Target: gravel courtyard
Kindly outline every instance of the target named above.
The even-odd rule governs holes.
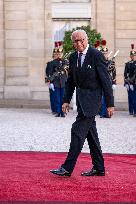
[[[12,109],[0,108],[0,151],[37,151],[60,152],[67,152],[69,148],[70,136],[71,126],[74,121],[76,116],[76,112],[71,110],[68,115],[64,118],[56,118],[52,115],[48,109]],[[97,116],[96,118],[99,137],[101,143],[102,149],[104,153],[115,153],[132,154],[136,154],[136,118],[129,116],[128,112],[115,112],[113,117],[110,119],[102,119]],[[86,141],[85,142],[82,152],[90,152]]]

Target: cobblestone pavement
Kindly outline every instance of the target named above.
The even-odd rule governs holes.
[[[67,152],[69,148],[71,126],[74,121],[77,113],[71,110],[67,117],[63,118],[56,118],[52,115],[48,109],[12,109],[0,108],[0,151],[38,151],[61,152]],[[108,153],[117,153],[136,154],[136,118],[128,115],[128,112],[115,112],[114,116],[110,119],[102,119],[97,116],[96,118],[98,131],[101,144],[103,152]],[[90,152],[86,141],[85,142],[82,152]]]

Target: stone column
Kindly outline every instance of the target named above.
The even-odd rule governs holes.
[[[118,87],[119,85],[120,89],[118,89],[118,93],[116,90],[116,97],[121,104],[122,100],[123,102],[127,102],[127,92],[123,85],[124,81],[123,76],[125,64],[128,60],[130,60],[129,56],[131,48],[131,43],[134,43],[136,49],[136,18],[135,14],[136,10],[136,1],[134,0],[126,0],[118,1],[120,0],[115,0],[116,17],[115,20],[116,27],[115,31],[116,41],[116,49],[119,49],[120,51],[119,56],[118,56],[116,61],[117,69],[117,77]]]
[[[102,34],[103,39],[106,39],[108,48],[114,52],[115,50],[115,15],[114,0],[97,0],[93,0],[92,2],[95,7],[96,11],[95,12],[95,16],[94,14],[93,19],[96,30]],[[94,13],[93,11],[92,14]]]
[[[54,47],[53,42],[53,30],[52,15],[52,0],[44,0],[45,2],[45,37],[44,35],[45,39],[45,62],[49,62],[47,61],[51,60],[53,47]]]
[[[26,11],[27,7],[27,2],[26,0],[22,1],[18,0],[4,0],[5,24],[5,52],[6,66],[5,87],[5,95],[4,95],[6,99],[29,99],[30,97],[30,93],[28,85],[29,81],[28,59],[27,34],[27,15]]]
[[[45,4],[44,0],[29,0],[28,3],[28,7],[27,11],[28,15],[28,47],[29,67],[29,84],[31,95],[31,99],[45,99],[44,92],[45,92],[44,73],[45,66],[44,59],[45,55],[44,50],[44,33],[45,27],[44,20],[45,22],[44,16],[45,8]]]
[[[90,21],[91,25],[92,30],[93,29],[97,29],[97,0],[91,0],[91,9],[90,7],[91,11],[91,23]]]
[[[3,7],[4,7],[3,4],[3,0],[0,0],[0,99],[4,98],[3,97],[3,93],[4,79],[4,70],[5,72],[4,67],[4,26],[3,28],[4,22]]]

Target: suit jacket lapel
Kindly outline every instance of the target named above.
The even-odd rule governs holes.
[[[76,83],[77,81],[76,73],[77,69],[77,64],[78,54],[79,53],[75,52],[73,58],[72,68],[73,70],[73,76]]]
[[[77,64],[78,56],[78,52],[75,52],[75,59],[74,64],[77,69]]]
[[[89,56],[90,50],[92,48],[89,47],[86,54],[84,61],[82,65],[82,68],[84,71],[85,67],[87,67],[88,60],[90,56],[90,54]]]

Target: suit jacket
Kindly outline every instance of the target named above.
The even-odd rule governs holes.
[[[68,79],[65,86],[65,91],[64,98],[63,102],[70,103],[75,87],[76,87],[77,100],[77,104],[80,104],[80,106],[82,110],[84,115],[87,117],[95,116],[99,111],[101,104],[102,90],[105,96],[107,107],[114,107],[114,103],[112,85],[108,72],[105,58],[101,52],[94,48],[89,47],[85,57],[85,59],[81,68],[77,68],[77,63],[78,53],[76,52],[72,53],[69,60],[69,74]]]
[[[52,76],[54,72],[55,72],[59,69],[60,63],[60,61],[56,59],[54,60],[53,60],[47,63],[46,72],[47,77]],[[63,88],[65,87],[65,83],[67,79],[67,75],[65,73],[62,75],[56,76],[52,82],[53,83],[55,87],[59,88]]]

